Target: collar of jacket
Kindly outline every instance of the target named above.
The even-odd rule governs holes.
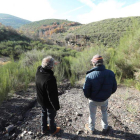
[[[55,73],[50,69],[49,69],[41,67],[40,70],[41,73],[49,73],[53,75]]]
[[[97,66],[86,72],[86,74],[88,74],[94,71],[101,71],[105,70],[105,66],[103,65],[99,65],[101,66]]]

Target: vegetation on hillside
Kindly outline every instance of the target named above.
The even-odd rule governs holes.
[[[18,32],[12,28],[11,27],[7,27],[1,24],[0,25],[0,55],[5,56],[11,56],[18,58],[21,54],[34,49],[39,50],[43,50],[41,49],[48,50],[55,50],[65,52],[64,56],[65,55],[67,55],[67,50],[71,50],[69,49],[64,48],[66,47],[61,47],[56,45],[52,45],[46,44],[46,42],[39,40],[32,40],[25,36],[19,32]]]
[[[62,62],[63,57],[68,56],[70,56],[69,55],[74,57],[77,52],[69,48],[57,46],[58,45],[50,45],[46,44],[46,42],[39,40],[32,40],[18,32],[10,27],[7,27],[1,24],[0,25],[0,56],[9,56],[13,59],[7,63],[3,63],[6,65],[0,65],[0,102],[6,99],[8,94],[18,90],[23,90],[27,88],[29,83],[32,81],[34,81],[36,69],[41,63],[41,59],[47,55],[51,55],[57,59],[61,60]],[[58,82],[65,77],[67,77],[67,73],[65,71],[65,67],[58,66],[55,70],[56,76],[57,76]],[[16,58],[16,61],[14,61],[14,58]],[[20,59],[18,61],[17,57],[18,58]],[[58,71],[60,71],[59,75]]]
[[[115,47],[120,44],[119,43],[120,38],[127,32],[128,32],[128,28],[132,28],[133,24],[133,20],[136,20],[140,25],[140,17],[129,17],[125,18],[108,19],[84,25],[80,25],[79,23],[67,21],[65,20],[60,20],[52,19],[35,22],[31,23],[32,24],[25,25],[20,28],[23,32],[25,34],[35,39],[40,38],[48,42],[48,43],[55,44],[62,46],[66,45],[70,47],[75,49],[80,48],[80,50],[88,46],[94,46],[98,45],[100,46],[101,44],[107,47]],[[85,36],[88,37],[88,43],[87,40],[84,40]],[[67,39],[68,35],[70,37],[68,43]],[[77,36],[81,36],[78,39]],[[75,23],[74,25],[72,24]]]
[[[16,56],[21,54],[25,49],[29,50],[31,48],[27,47],[30,45],[28,45],[30,41],[30,39],[16,31],[16,30],[10,27],[5,26],[1,24],[0,25],[0,55],[2,55],[7,56],[12,55]]]
[[[21,29],[26,36],[27,34],[27,36],[35,39],[38,38],[46,39],[50,38],[54,39],[52,37],[52,35],[65,32],[70,29],[71,30],[75,27],[80,26],[78,25],[82,25],[80,23],[66,20],[54,19],[46,19],[48,20],[44,20],[33,22],[29,24],[22,26],[21,25],[20,31]]]
[[[26,90],[27,87],[30,82],[35,80],[35,75],[37,68],[37,67],[41,65],[42,58],[46,57],[47,55],[51,55],[57,60],[61,62],[60,65],[56,66],[54,71],[57,78],[58,83],[62,82],[63,79],[68,78],[67,71],[66,73],[67,66],[63,65],[63,58],[66,56],[70,56],[68,55],[75,57],[76,53],[76,51],[69,49],[61,48],[56,46],[54,48],[46,50],[45,49],[41,50],[36,50],[28,51],[27,53],[23,53],[20,58],[19,61],[14,62],[14,60],[4,65],[0,65],[0,102],[7,98],[8,93],[10,93],[19,90]]]
[[[78,54],[75,58],[69,57],[68,58],[70,62],[71,69],[75,71],[75,74],[77,77],[85,75],[86,71],[87,70],[93,67],[90,66],[90,61],[93,55],[97,54],[97,53],[103,56],[106,68],[108,68],[115,72],[118,83],[122,83],[129,86],[133,86],[140,90],[140,66],[139,62],[140,56],[140,31],[139,24],[137,21],[133,20],[133,24],[132,28],[127,29],[127,31],[121,39],[120,38],[119,45],[115,47],[113,47],[107,48],[101,45],[99,46],[93,47],[86,49],[82,52],[78,53]]]
[[[48,26],[46,25],[53,25],[55,22],[58,26],[59,25],[66,23],[73,23],[73,21],[64,20],[56,19],[48,19],[44,20],[33,22],[32,23],[21,26],[20,30],[21,29],[27,29],[36,30],[42,26],[44,25]],[[80,23],[76,23],[79,24],[80,26]]]
[[[120,43],[117,47],[116,49],[112,49],[111,53],[110,51],[111,57],[111,58],[110,62],[108,66],[110,68],[114,71],[115,71],[117,76],[120,77],[119,80],[129,86],[133,86],[140,90],[140,66],[139,62],[140,58],[140,32],[139,23],[136,21],[134,21],[133,24],[133,28],[130,29],[128,33],[127,33],[120,39]]]
[[[4,14],[0,13],[0,23],[1,23],[6,26],[11,26],[13,28],[18,28],[23,25],[26,24],[30,23],[30,21],[20,18],[18,18],[18,17],[7,14]]]
[[[6,98],[8,93],[14,90],[23,89],[27,88],[29,82],[34,81],[35,75],[36,70],[37,66],[41,64],[41,59],[47,55],[51,55],[55,58],[61,62],[55,69],[55,74],[57,78],[58,82],[62,82],[65,78],[69,79],[72,85],[74,85],[76,81],[80,79],[85,77],[86,71],[92,68],[90,59],[96,54],[99,54],[103,56],[104,60],[105,66],[115,72],[118,83],[123,83],[129,86],[133,86],[140,90],[140,66],[138,62],[140,58],[140,47],[139,49],[140,43],[140,31],[139,24],[136,20],[132,20],[132,27],[128,26],[129,28],[125,29],[126,31],[119,41],[119,45],[114,47],[104,47],[104,44],[94,45],[90,47],[86,47],[83,51],[79,52],[69,49],[65,47],[61,47],[54,45],[48,45],[44,42],[36,41],[28,42],[25,46],[29,47],[31,50],[25,53],[25,52],[21,55],[19,61],[17,62],[12,61],[12,62],[5,65],[1,66],[0,73],[0,87],[2,87],[0,90],[0,99],[1,101]],[[15,42],[16,44],[21,42]],[[8,44],[3,44],[4,46]]]
[[[20,40],[24,41],[28,41],[31,40],[22,34],[19,34],[21,33],[12,28],[8,26],[6,26],[0,23],[0,42],[3,41],[20,41]]]
[[[102,44],[105,46],[111,47],[115,47],[120,44],[119,43],[120,38],[128,31],[128,28],[132,28],[134,20],[138,22],[139,25],[140,23],[140,17],[129,17],[125,18],[118,18],[108,19],[96,22],[91,23],[81,26],[81,28],[75,30],[70,32],[71,33],[75,34],[75,35],[79,34],[80,35],[86,35],[90,36],[90,39],[91,43],[95,43]]]

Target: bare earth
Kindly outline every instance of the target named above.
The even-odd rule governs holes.
[[[116,93],[112,95],[109,101],[108,116],[109,125],[112,127],[107,135],[104,135],[100,132],[102,131],[101,124],[101,115],[100,108],[97,109],[96,122],[96,130],[95,134],[90,134],[84,129],[84,125],[88,122],[89,109],[88,108],[88,101],[83,94],[82,87],[72,88],[68,85],[59,88],[60,94],[59,98],[60,102],[61,108],[57,113],[56,121],[57,125],[61,127],[61,132],[54,137],[50,136],[49,132],[45,135],[41,135],[40,131],[41,131],[40,127],[41,109],[36,100],[36,93],[35,89],[34,84],[31,84],[27,92],[23,92],[23,91],[15,93],[11,98],[3,103],[0,108],[0,140],[32,140],[114,140],[112,139],[119,140],[140,140],[140,92],[133,88],[129,88],[122,86],[118,86],[118,89]],[[13,130],[9,131],[9,133],[5,133],[5,127],[10,126],[8,125],[13,125]]]

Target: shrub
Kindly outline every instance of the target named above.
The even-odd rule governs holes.
[[[20,68],[20,67],[19,63],[15,62],[12,62],[8,63],[6,65],[0,66],[1,67],[0,72],[0,88],[1,86],[0,91],[0,102],[4,100],[4,98],[5,100],[8,94],[11,90],[17,90],[26,89],[27,87],[27,86],[31,80],[31,78],[32,77],[28,76],[27,72],[27,68],[25,69]]]

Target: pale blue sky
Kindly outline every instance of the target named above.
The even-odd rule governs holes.
[[[10,14],[18,17],[26,19],[32,21],[36,21],[46,19],[50,19],[54,18],[61,19],[67,19],[72,21],[76,21],[84,24],[92,22],[110,18],[126,17],[131,16],[140,16],[140,0],[0,0],[0,13]]]

